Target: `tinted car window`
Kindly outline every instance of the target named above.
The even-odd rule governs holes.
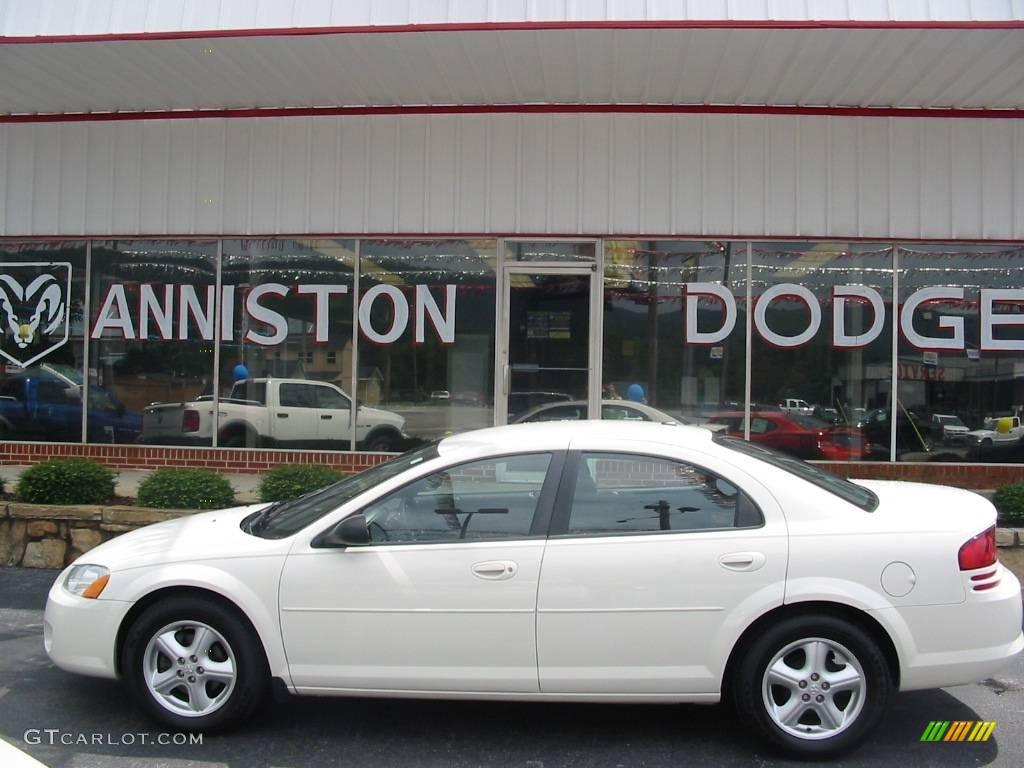
[[[745,494],[727,480],[696,466],[666,459],[626,454],[583,453],[578,464],[575,490],[567,530],[568,535],[603,535],[619,533],[674,532],[757,526],[763,523],[761,513]]]
[[[279,392],[280,406],[287,407],[312,408],[316,406],[314,387],[304,384],[281,384]]]
[[[452,467],[420,479],[375,502],[363,511],[373,543],[415,543],[491,539],[524,538],[528,536],[551,458],[549,453],[494,458]]]
[[[579,420],[583,418],[583,412],[582,408],[575,406],[560,406],[542,410],[525,420],[531,422],[570,420]]]
[[[316,386],[317,405],[321,408],[344,409],[350,409],[350,404],[348,398],[333,388],[325,386]]]
[[[867,511],[872,511],[878,507],[878,498],[870,490],[831,473],[819,467],[805,462],[759,444],[748,442],[738,438],[718,435],[713,438],[715,442],[723,446],[758,459],[803,479]]]
[[[602,418],[606,420],[623,420],[644,421],[649,420],[645,415],[634,409],[627,406],[611,405],[604,405],[602,408]]]
[[[372,488],[426,461],[436,458],[439,454],[435,442],[353,475],[339,482],[290,501],[273,504],[245,518],[242,524],[243,530],[257,536],[274,539],[289,536]]]
[[[242,400],[252,404],[266,405],[266,384],[261,382],[259,383],[244,381],[236,383],[232,388],[231,393],[231,400]]]

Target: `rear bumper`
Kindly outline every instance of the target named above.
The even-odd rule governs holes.
[[[884,624],[888,618],[904,626],[909,636],[896,643],[900,649],[900,691],[937,688],[976,682],[996,674],[1008,665],[1024,648],[1024,634],[1022,630],[1022,600],[1020,584],[1011,572],[1000,566],[1000,586],[985,592],[970,592],[963,603],[946,605],[907,607],[876,612]],[[899,615],[887,617],[881,614],[892,612]]]

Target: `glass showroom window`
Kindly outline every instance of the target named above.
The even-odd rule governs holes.
[[[86,249],[84,243],[9,243],[0,244],[0,440],[80,441],[82,433],[82,391]]]
[[[91,331],[89,370],[88,436],[91,442],[180,444],[203,443],[198,434],[187,432],[183,417],[186,404],[212,392],[215,304],[216,242],[164,241],[94,241],[91,260]]]
[[[1019,462],[1024,460],[1020,419],[1024,411],[1024,286],[1024,248],[1017,246],[954,244],[903,244],[898,250],[901,336],[898,361],[898,398],[897,441],[898,459],[905,461],[950,461]]]
[[[493,425],[493,385],[496,243],[492,240],[405,241],[391,240],[362,242],[359,320],[362,341],[359,350],[359,402],[402,417],[408,439],[386,448],[394,451],[457,432]]]
[[[888,405],[891,376],[892,247],[864,243],[753,243],[752,252],[753,337],[750,439],[805,459],[840,461],[888,459],[890,438]],[[726,428],[742,436],[743,426],[741,419]]]
[[[702,423],[717,415],[743,409],[744,392],[746,243],[612,240],[605,245],[603,379],[604,417],[620,415],[620,410],[608,407],[614,399],[641,401],[665,413],[665,418],[650,410],[646,418]]]
[[[352,372],[355,241],[327,239],[248,239],[224,241],[222,276],[224,318],[217,379],[219,394],[218,444],[227,447],[281,447],[346,449],[352,446],[350,385]],[[399,420],[390,414],[361,414],[356,443],[363,441],[369,429],[376,428],[399,434]]]

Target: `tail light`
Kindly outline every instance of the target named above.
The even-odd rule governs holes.
[[[182,423],[182,432],[195,432],[199,431],[200,419],[200,415],[197,410],[187,409],[183,412]]]
[[[960,547],[958,555],[959,566],[962,571],[974,570],[994,565],[997,558],[997,552],[995,532],[995,525],[975,536],[966,542]]]

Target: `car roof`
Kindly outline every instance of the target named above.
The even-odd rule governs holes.
[[[696,445],[710,443],[713,434],[709,429],[675,424],[668,425],[652,422],[609,420],[579,420],[524,423],[483,429],[462,433],[443,439],[437,447],[440,454],[467,452],[494,453],[513,453],[532,450],[565,450],[571,443],[574,447],[614,451],[623,441],[649,442],[653,444]]]
[[[648,404],[629,400],[605,398],[600,401],[601,406],[613,406],[633,408],[650,416],[662,416],[675,422],[679,421],[675,417]],[[517,422],[527,419],[536,414],[561,408],[586,407],[589,403],[584,400],[572,400],[570,401],[553,401],[535,406],[517,418]]]

